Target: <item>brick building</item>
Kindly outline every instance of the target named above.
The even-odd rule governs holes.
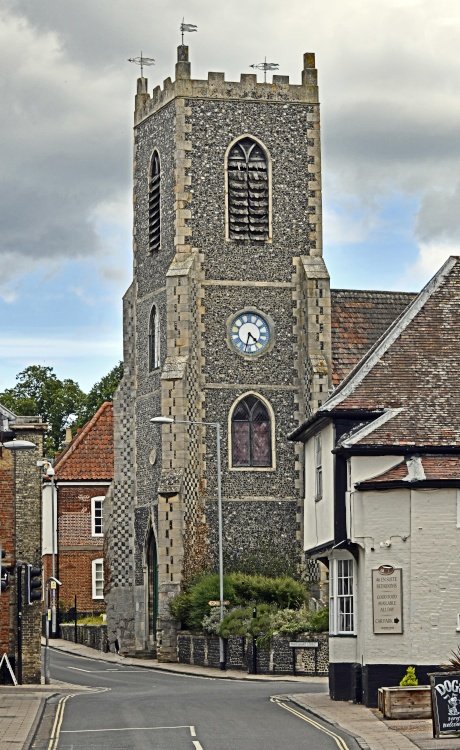
[[[458,374],[460,363],[460,257],[451,257],[433,278],[341,381],[329,399],[291,435],[305,445],[305,527],[304,548],[308,556],[325,561],[329,570],[330,632],[330,694],[336,700],[352,700],[376,706],[378,686],[398,685],[408,665],[414,665],[420,682],[427,683],[427,674],[438,669],[458,646],[460,585],[457,570],[457,554],[460,550],[460,436]],[[336,334],[343,339],[344,316]]]
[[[6,653],[18,678],[22,675],[22,683],[41,683],[41,602],[27,603],[25,568],[27,564],[41,566],[41,479],[36,464],[43,454],[43,437],[46,427],[40,417],[18,417],[0,404],[0,430],[4,432],[13,431],[18,440],[27,441],[36,447],[29,450],[11,450],[0,446],[0,544],[6,555],[2,563],[12,569],[8,579],[8,587],[0,596],[0,657]],[[0,679],[10,680],[4,669]]]
[[[54,466],[54,482],[46,479],[43,491],[44,534],[43,543],[44,565],[47,575],[51,575],[53,544],[51,529],[51,506],[54,498],[56,507],[57,533],[54,543],[56,554],[56,574],[61,583],[59,590],[59,605],[62,613],[73,607],[76,596],[78,613],[97,613],[105,611],[104,592],[104,559],[103,508],[105,495],[113,477],[113,432],[112,403],[104,402],[89,422],[81,429],[58,458]]]

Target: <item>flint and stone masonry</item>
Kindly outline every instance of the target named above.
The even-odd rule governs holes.
[[[207,80],[192,80],[187,46],[179,46],[175,82],[168,78],[150,94],[146,77],[138,79],[134,118],[133,202],[133,281],[124,298],[124,376],[114,402],[115,440],[115,473],[112,489],[106,501],[106,534],[108,638],[125,653],[157,652],[159,660],[177,660],[175,627],[167,604],[198,571],[217,569],[217,488],[215,428],[180,422],[220,423],[222,430],[222,491],[225,570],[242,570],[275,574],[290,573],[301,566],[303,467],[302,451],[285,437],[326,398],[330,384],[331,358],[329,275],[322,259],[320,123],[315,55],[305,53],[300,84],[290,84],[287,76],[274,75],[272,83],[258,83],[255,75],[242,74],[240,82],[227,82],[223,73],[209,73]],[[228,153],[239,139],[251,139],[262,152],[268,177],[268,214],[265,234],[237,240],[229,230]],[[232,466],[231,415],[237,401],[251,393],[267,407],[272,433],[272,461],[270,466]],[[253,358],[232,345],[228,321],[243,311],[255,311],[270,323],[270,346]],[[152,250],[152,214],[159,215],[149,195],[152,158],[160,167],[160,247]],[[150,424],[151,416],[172,416],[178,423],[161,427]],[[231,220],[238,220],[238,204],[233,197]],[[158,360],[152,368],[152,347],[157,347]]]

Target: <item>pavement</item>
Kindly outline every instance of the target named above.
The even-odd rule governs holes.
[[[327,693],[297,693],[295,685],[305,683],[305,677],[284,675],[251,675],[235,670],[222,670],[181,664],[160,664],[156,661],[126,657],[116,654],[100,652],[85,646],[58,639],[52,639],[51,648],[98,660],[180,674],[189,674],[236,680],[272,682],[275,695],[277,682],[292,682],[292,691],[282,696],[312,713],[318,718],[344,730],[355,738],[362,750],[452,750],[460,750],[460,739],[432,739],[432,720],[383,720],[380,711],[349,702],[332,701]],[[48,685],[0,686],[0,750],[30,750],[40,724],[47,703],[51,698],[82,690],[80,686],[55,681]],[[327,686],[327,677],[307,677],[308,681],[314,681]]]

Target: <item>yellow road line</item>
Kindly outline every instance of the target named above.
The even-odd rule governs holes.
[[[59,700],[58,706],[55,717],[51,734],[50,740],[48,746],[48,750],[56,750],[57,744],[59,740],[59,736],[62,723],[63,719],[65,704],[69,698],[74,696],[69,694]]]
[[[273,697],[269,700],[280,707],[288,711],[299,718],[308,723],[329,736],[335,741],[340,750],[349,750],[348,746],[341,736],[328,729],[314,720],[304,715],[304,714],[292,707],[287,705],[282,701]]]

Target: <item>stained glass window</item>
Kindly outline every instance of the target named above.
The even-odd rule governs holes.
[[[232,417],[232,466],[237,467],[267,467],[272,466],[271,421],[267,408],[260,399],[253,395],[249,395],[242,399],[235,408]]]

